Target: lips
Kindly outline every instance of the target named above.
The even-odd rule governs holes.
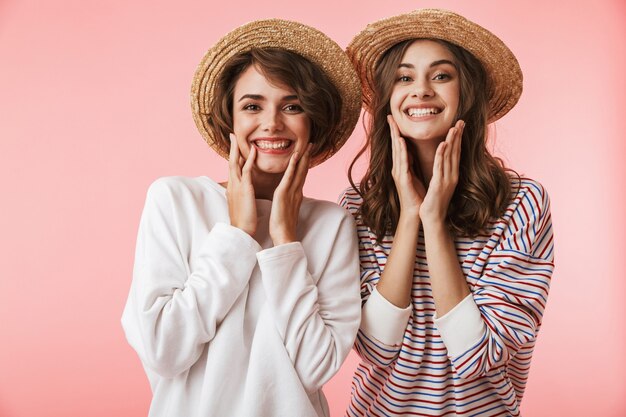
[[[265,138],[261,139],[256,139],[252,141],[255,146],[260,150],[273,151],[281,151],[289,149],[293,145],[294,141],[290,139],[280,138]]]
[[[410,107],[404,110],[405,114],[411,117],[416,118],[424,117],[441,113],[442,109],[437,107]]]

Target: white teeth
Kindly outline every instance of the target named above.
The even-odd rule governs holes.
[[[266,141],[258,140],[260,141],[255,141],[256,146],[261,149],[265,149],[280,150],[285,149],[289,147],[291,143],[292,142],[287,140],[281,141]]]
[[[420,117],[432,114],[437,114],[441,111],[440,110],[435,108],[409,108],[407,112],[408,115],[414,117]]]

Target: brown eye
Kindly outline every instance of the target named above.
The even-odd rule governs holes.
[[[288,104],[282,109],[285,111],[289,113],[300,113],[304,111],[302,107],[300,105],[294,104]]]
[[[248,104],[243,107],[243,110],[247,111],[251,111],[251,112],[260,110],[261,109],[260,106],[259,106],[255,104]]]

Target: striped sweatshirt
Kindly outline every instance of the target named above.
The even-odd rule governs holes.
[[[444,316],[436,318],[423,235],[420,231],[413,272],[412,305],[403,310],[395,306],[376,291],[376,286],[384,268],[393,243],[393,236],[386,236],[378,245],[372,232],[364,223],[358,211],[363,201],[353,189],[345,190],[340,202],[355,218],[358,232],[361,270],[362,321],[354,347],[361,359],[353,379],[351,399],[346,416],[520,416],[520,406],[529,372],[532,355],[547,299],[553,267],[553,238],[549,199],[543,187],[532,179],[512,179],[512,199],[503,217],[488,226],[486,233],[473,238],[457,237],[455,243],[458,259],[471,293]]]

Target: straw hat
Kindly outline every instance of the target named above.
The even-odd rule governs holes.
[[[340,121],[336,131],[335,145],[332,152],[320,152],[321,158],[312,159],[311,166],[317,165],[334,154],[346,141],[352,132],[359,118],[361,107],[361,87],[355,70],[342,48],[326,35],[316,29],[297,22],[277,19],[270,19],[251,22],[233,30],[220,39],[214,46],[209,49],[198,66],[193,79],[191,94],[191,101],[193,117],[197,127],[207,143],[219,154],[225,158],[229,156],[228,142],[219,137],[220,133],[215,131],[208,122],[206,115],[210,112],[215,84],[226,63],[235,55],[256,48],[281,48],[295,53],[307,59],[318,66],[326,75],[338,90],[342,98],[342,104]]]
[[[363,104],[369,110],[372,101],[374,85],[374,71],[384,53],[393,46],[403,41],[418,38],[441,39],[464,48],[471,53],[482,63],[490,80],[490,90],[488,95],[489,109],[488,123],[493,122],[502,117],[516,105],[522,92],[522,73],[518,62],[511,50],[495,35],[479,25],[455,13],[439,9],[420,9],[412,12],[384,19],[370,24],[352,40],[347,49],[347,53],[355,66],[363,87]]]

